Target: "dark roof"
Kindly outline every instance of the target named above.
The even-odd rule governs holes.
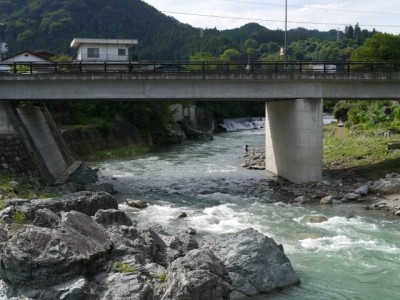
[[[35,51],[31,51],[27,49],[21,51],[4,58],[3,57],[3,61],[8,60],[24,53],[29,53],[29,54],[45,60],[52,62],[50,58],[55,56],[55,55],[49,52],[42,50]]]

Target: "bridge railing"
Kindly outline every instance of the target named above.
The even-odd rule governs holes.
[[[351,73],[362,72],[366,73],[385,72],[400,72],[400,61],[380,62],[303,62],[296,61],[278,62],[261,62],[257,61],[251,62],[236,61],[230,62],[108,62],[76,62],[70,63],[56,62],[52,63],[32,62],[11,62],[0,61],[0,76],[19,74],[17,75],[28,75],[44,73],[50,74],[65,73],[108,73],[112,72],[135,73],[200,73],[208,74],[213,73],[246,73],[250,74],[265,73],[322,73],[326,74],[343,73]]]

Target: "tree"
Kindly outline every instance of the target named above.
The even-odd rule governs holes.
[[[352,54],[350,58],[351,61],[391,61],[400,60],[400,36],[397,36],[385,33],[380,33],[375,35],[372,37],[367,39],[363,45],[355,50]]]
[[[220,55],[219,58],[220,61],[230,61],[235,58],[240,58],[241,54],[240,52],[234,49],[228,49],[224,51],[223,54]]]

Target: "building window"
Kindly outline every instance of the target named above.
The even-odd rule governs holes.
[[[99,48],[88,48],[87,51],[87,57],[92,58],[99,58]]]
[[[126,56],[126,49],[118,49],[118,56]]]

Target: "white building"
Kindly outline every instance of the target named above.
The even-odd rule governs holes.
[[[77,49],[77,55],[76,60],[84,62],[126,62],[130,61],[129,56],[129,49],[138,43],[138,39],[96,39],[78,38],[74,38],[71,43],[71,47]]]
[[[55,55],[46,51],[36,51],[24,50],[19,52],[5,58],[0,62],[0,72],[14,72],[23,67],[27,73],[31,71],[36,73],[47,72],[52,72],[54,63],[51,59]],[[13,70],[15,66],[17,70]]]

